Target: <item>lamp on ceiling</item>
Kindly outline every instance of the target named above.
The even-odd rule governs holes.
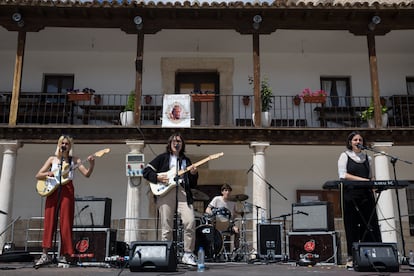
[[[258,30],[260,26],[260,24],[263,20],[261,15],[255,15],[253,18],[253,28],[256,30]]]
[[[141,30],[143,26],[143,18],[140,16],[135,16],[133,20],[133,21],[136,26],[137,30]]]
[[[16,12],[12,14],[12,19],[19,27],[23,27],[24,25],[24,21],[21,13],[17,12]]]
[[[381,23],[381,19],[380,16],[376,16],[378,15],[374,16],[373,16],[370,23],[368,25],[368,29],[372,31],[375,30],[376,26],[377,25]]]

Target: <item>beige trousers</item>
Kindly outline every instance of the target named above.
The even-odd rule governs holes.
[[[195,242],[195,219],[194,214],[193,205],[188,206],[186,199],[186,194],[183,188],[180,186],[178,190],[178,212],[181,218],[183,225],[183,230],[184,252],[194,252]],[[159,209],[162,235],[161,239],[164,241],[169,241],[173,240],[173,233],[174,219],[176,196],[176,189],[172,189],[164,196],[158,197],[157,201],[157,205]]]

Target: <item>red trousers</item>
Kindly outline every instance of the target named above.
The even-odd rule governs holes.
[[[73,249],[72,230],[74,218],[74,187],[72,181],[67,183],[67,184],[60,186],[60,200],[59,219],[61,243],[60,255],[73,255]],[[53,245],[54,232],[56,220],[55,217],[59,199],[59,188],[46,198],[45,209],[44,227],[43,240],[42,244],[43,248],[51,249]]]

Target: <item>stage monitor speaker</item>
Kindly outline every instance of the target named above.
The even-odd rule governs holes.
[[[109,198],[81,197],[83,198],[76,198],[75,200],[74,227],[96,228],[100,227],[105,228],[111,228],[111,212],[112,200]]]
[[[273,259],[282,259],[282,223],[273,223],[271,224],[257,224],[257,232],[258,238],[257,236],[258,252],[260,258]]]
[[[396,243],[389,243],[367,242],[363,242],[359,243],[353,243],[353,266],[355,271],[366,272],[398,272],[399,270],[398,256],[397,247]]]
[[[294,232],[301,231],[334,231],[334,223],[333,208],[332,203],[328,202],[318,201],[313,202],[303,203],[296,203],[292,204],[292,229]]]
[[[141,242],[132,242],[130,247],[130,251],[129,266],[131,272],[152,271],[157,271],[172,272],[176,271],[177,267],[177,263],[176,254],[174,247],[171,241],[143,241]]]

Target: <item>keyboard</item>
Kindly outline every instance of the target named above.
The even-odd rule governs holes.
[[[334,181],[328,181],[324,183],[323,188],[324,189],[339,189],[342,183],[344,188],[365,189],[399,189],[404,188],[410,185],[410,181],[406,180],[400,180],[396,181],[394,180],[385,180],[363,181],[356,181],[340,180],[336,180]]]

